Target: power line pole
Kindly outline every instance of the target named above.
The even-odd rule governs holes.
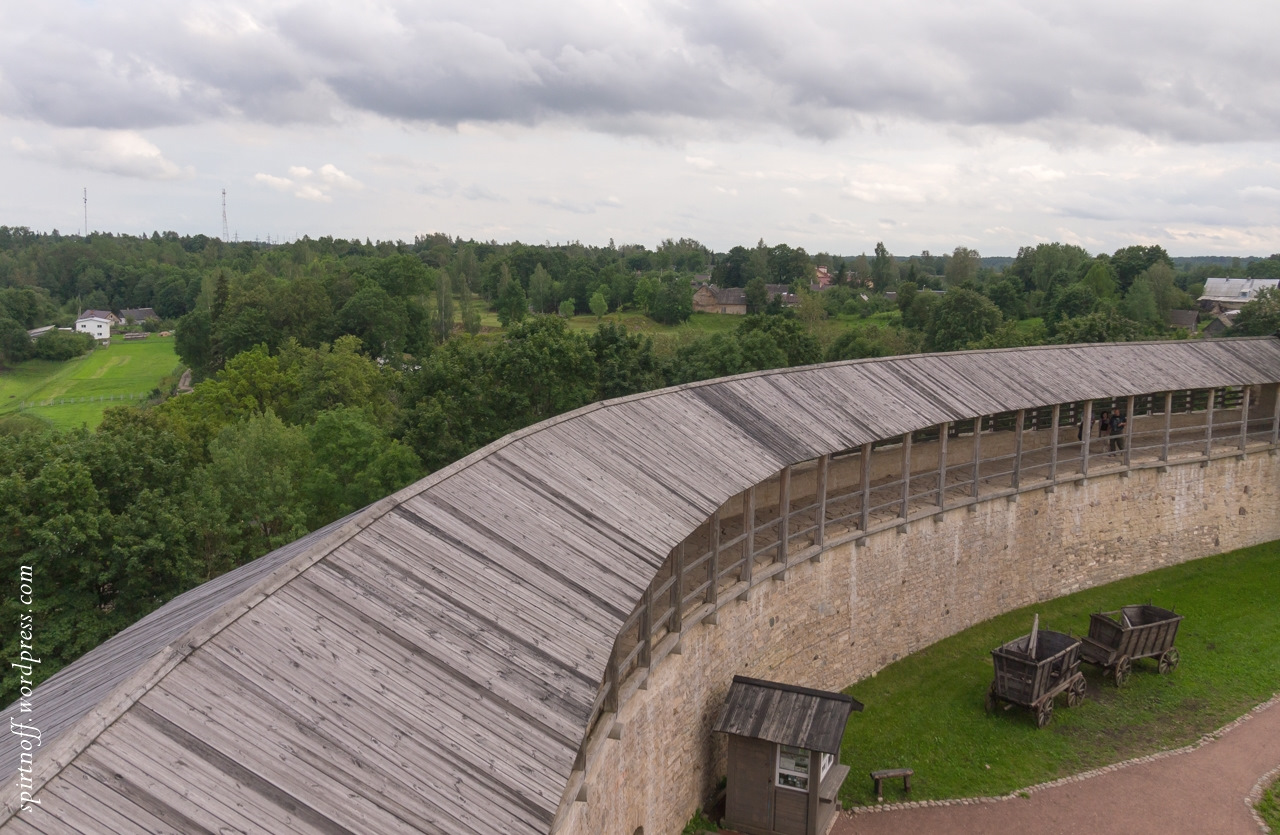
[[[229,242],[229,231],[226,208],[226,189],[222,188],[222,240],[224,243]]]

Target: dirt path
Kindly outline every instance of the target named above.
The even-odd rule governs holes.
[[[1237,833],[1255,835],[1262,831],[1245,800],[1262,776],[1280,767],[1280,699],[1273,698],[1266,707],[1249,714],[1214,741],[1191,750],[1137,761],[1033,791],[1030,797],[968,804],[894,809],[880,812],[842,815],[832,829],[832,835],[863,835],[897,833],[932,835],[982,833],[1052,833],[1123,832],[1127,835],[1178,833]]]

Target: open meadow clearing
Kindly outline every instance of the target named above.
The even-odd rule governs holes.
[[[176,373],[181,364],[174,351],[173,338],[153,336],[145,340],[129,341],[114,338],[109,347],[97,348],[85,356],[64,362],[30,359],[0,373],[0,416],[19,412],[46,422],[58,428],[73,428],[84,424],[91,428],[98,424],[105,409],[130,402],[141,402],[168,377]]]

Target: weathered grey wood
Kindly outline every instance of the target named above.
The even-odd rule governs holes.
[[[947,459],[950,422],[944,421],[938,425],[939,433],[938,463],[937,476],[937,506],[941,508],[946,506]]]
[[[911,464],[912,433],[908,432],[903,435],[901,441],[902,445],[900,471],[902,475],[902,483],[900,503],[898,514],[899,518],[907,518],[909,511]]]
[[[1205,432],[1204,455],[1206,459],[1210,458],[1212,454],[1213,432],[1213,423],[1215,411],[1215,399],[1216,389],[1211,387],[1208,391],[1206,410],[1205,427]]]
[[[1050,457],[1048,478],[1051,483],[1056,483],[1059,447],[1061,404],[1055,403],[1052,408],[1051,421]]]
[[[1132,456],[1133,436],[1135,419],[1134,406],[1135,399],[1133,395],[1127,397],[1125,417],[1124,443],[1123,464],[1126,470],[1131,469],[1132,465]]]
[[[1239,444],[1239,450],[1244,451],[1247,446],[1247,439],[1251,388],[1247,386],[1242,388],[1241,405],[1240,404],[1241,414]]]
[[[653,602],[651,588],[647,587],[643,593],[642,602],[642,615],[639,627],[639,633],[641,645],[640,666],[645,669],[650,668],[652,656],[652,644]]]
[[[859,530],[865,533],[869,528],[871,496],[871,462],[872,444],[868,442],[861,445],[860,460],[861,500],[861,518],[859,524]]]
[[[707,577],[708,587],[706,599],[714,608],[718,603],[719,578],[720,534],[721,523],[720,518],[720,511],[718,507],[711,515],[709,521],[710,551],[711,556],[708,562]]]
[[[1015,443],[1014,460],[1011,477],[1011,484],[1014,489],[1019,488],[1022,467],[1023,447],[1023,436],[1025,417],[1025,410],[1020,409],[1015,412],[1016,425],[1015,432]]]
[[[973,467],[973,476],[971,488],[971,497],[977,499],[980,495],[981,445],[980,441],[983,416],[974,417],[973,426],[973,453],[972,457]]]
[[[668,630],[679,635],[683,630],[683,610],[685,579],[685,564],[686,542],[682,542],[673,550],[673,581],[670,602],[673,614],[668,626]]]
[[[742,574],[742,579],[750,585],[753,579],[755,556],[756,503],[755,486],[753,485],[744,490],[743,499],[743,522],[745,538],[743,544],[744,562]]]
[[[830,455],[824,454],[818,458],[816,481],[817,506],[816,515],[816,526],[814,538],[814,544],[820,547],[825,543],[825,529],[827,509],[828,487],[828,475]]]
[[[1165,417],[1163,429],[1162,449],[1160,459],[1161,462],[1168,462],[1170,455],[1170,447],[1173,400],[1173,391],[1167,391],[1165,395]]]
[[[790,531],[791,505],[791,465],[789,464],[782,468],[779,474],[779,538],[774,562],[782,565],[784,569],[773,576],[778,580],[784,580],[786,576],[786,568],[788,556],[788,543]]]
[[[1081,455],[1081,473],[1083,477],[1088,477],[1092,430],[1093,400],[1089,399],[1085,403],[1082,420],[1081,438],[1082,442]]]
[[[1277,385],[1277,390],[1273,396],[1274,404],[1272,419],[1272,438],[1271,442],[1273,446],[1280,445],[1280,385]]]

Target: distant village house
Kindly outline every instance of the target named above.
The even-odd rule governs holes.
[[[719,288],[712,284],[702,284],[694,293],[692,303],[695,312],[741,315],[748,313],[745,288]],[[798,305],[798,298],[789,291],[789,286],[782,284],[768,284],[766,290],[770,301],[777,297],[785,308]]]
[[[1246,304],[1254,300],[1262,289],[1274,289],[1280,286],[1280,279],[1250,278],[1223,278],[1211,277],[1206,280],[1204,291],[1198,300],[1201,310],[1216,313],[1237,311]]]

